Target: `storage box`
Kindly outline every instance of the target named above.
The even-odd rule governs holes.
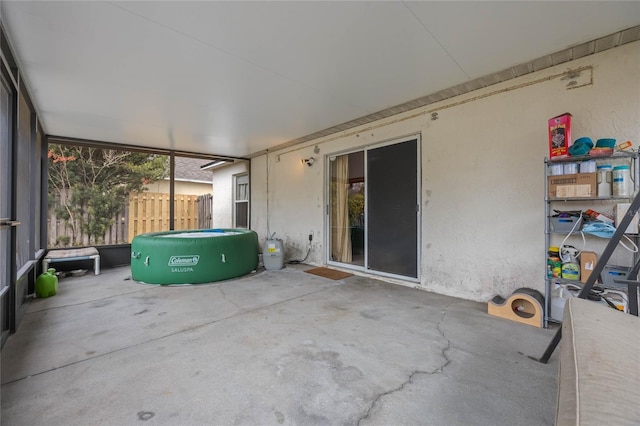
[[[614,214],[615,226],[617,227],[623,219],[628,210],[630,206],[630,203],[617,203],[614,208]],[[631,234],[638,234],[639,230],[639,218],[638,213],[636,213],[624,233]]]
[[[630,271],[630,267],[611,265],[605,265],[602,272],[600,276],[602,284],[606,286],[622,286],[619,284],[614,283],[614,280],[618,280],[625,279]],[[624,287],[626,288],[626,284]]]
[[[576,216],[574,217],[551,217],[550,220],[552,231],[562,233],[577,232],[581,229],[582,225],[582,216]]]
[[[571,120],[572,116],[570,113],[567,113],[554,117],[548,120],[549,146],[549,158],[552,160],[561,158],[565,158],[569,156],[568,150],[572,143],[571,132]]]
[[[588,251],[583,251],[580,255],[580,259],[581,271],[580,275],[582,283],[586,283],[594,268],[597,260],[596,253]]]
[[[597,196],[597,173],[577,173],[579,174],[574,174],[554,176],[548,176],[548,198],[588,198]]]

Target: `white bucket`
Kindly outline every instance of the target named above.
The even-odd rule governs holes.
[[[612,173],[612,192],[614,197],[626,198],[631,196],[632,189],[632,185],[629,167],[628,165],[622,165],[620,166],[614,166]]]
[[[597,197],[611,197],[612,185],[612,165],[608,164],[597,165]]]

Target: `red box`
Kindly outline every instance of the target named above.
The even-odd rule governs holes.
[[[572,143],[571,132],[571,121],[572,115],[569,113],[565,113],[556,117],[549,119],[548,123],[549,141],[549,157],[551,160],[569,157],[568,150]]]

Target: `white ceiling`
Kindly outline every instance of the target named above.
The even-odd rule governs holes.
[[[640,2],[551,2],[529,1],[499,2],[259,2],[113,1],[40,2],[1,1],[0,14],[47,134],[60,136],[230,156],[246,156],[340,124],[640,24]]]

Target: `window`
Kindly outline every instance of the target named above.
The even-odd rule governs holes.
[[[248,174],[234,175],[234,227],[239,228],[248,228],[249,197],[249,178]]]

